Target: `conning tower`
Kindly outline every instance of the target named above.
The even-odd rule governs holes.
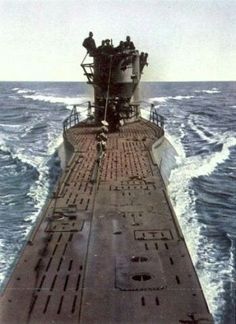
[[[134,102],[134,95],[138,86],[144,66],[147,65],[147,58],[148,54],[140,53],[135,48],[128,35],[125,42],[120,42],[119,46],[113,48],[112,41],[108,40],[103,41],[101,46],[91,52],[89,49],[81,65],[88,80],[88,83],[93,85],[94,89],[94,97],[95,121],[99,123],[100,121],[105,120],[109,123],[111,131],[117,129],[121,123],[124,123],[138,117],[139,115],[139,104]],[[93,61],[89,63],[85,62],[88,54]]]

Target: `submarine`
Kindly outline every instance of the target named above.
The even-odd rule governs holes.
[[[86,120],[80,120],[80,108],[76,104],[63,124],[65,167],[50,198],[39,216],[17,261],[10,277],[1,294],[0,309],[0,324],[95,323],[156,323],[161,324],[188,323],[203,324],[214,323],[211,315],[176,216],[168,195],[166,184],[161,166],[161,148],[165,139],[164,120],[151,105],[149,120],[142,118],[140,113],[141,107],[135,98],[143,72],[148,63],[148,53],[139,52],[129,38],[115,48],[108,39],[98,48],[94,47],[91,39],[84,44],[87,52],[81,64],[85,77],[94,90],[93,102],[88,103]]]

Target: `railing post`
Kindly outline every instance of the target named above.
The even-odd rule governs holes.
[[[154,105],[152,103],[150,106],[150,114],[149,119],[151,122],[152,118],[151,120],[153,108]]]

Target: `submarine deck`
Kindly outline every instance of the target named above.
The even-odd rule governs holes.
[[[31,236],[22,253],[14,271],[1,297],[0,322],[4,324],[27,323],[144,323],[213,323],[209,311],[176,218],[168,198],[165,186],[151,153],[151,145],[163,135],[162,130],[149,122],[141,120],[123,126],[119,132],[108,134],[106,155],[97,174],[97,181],[90,181],[94,174],[97,154],[95,137],[98,128],[82,124],[67,131],[67,141],[74,146],[74,153],[63,174],[52,197],[43,211]]]

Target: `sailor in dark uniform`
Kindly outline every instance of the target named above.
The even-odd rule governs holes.
[[[116,52],[122,52],[124,49],[124,42],[122,41],[121,40],[119,44],[116,48]]]
[[[135,48],[134,44],[133,43],[130,38],[130,36],[127,36],[126,38],[126,42],[125,40],[124,45],[125,49],[129,49],[134,50]]]
[[[89,32],[89,37],[84,40],[82,45],[86,48],[88,53],[92,56],[94,55],[96,50],[96,46],[95,42],[93,38],[93,33],[91,32]]]
[[[99,54],[102,53],[103,50],[105,46],[105,40],[102,40],[101,45],[97,47],[97,51]]]

